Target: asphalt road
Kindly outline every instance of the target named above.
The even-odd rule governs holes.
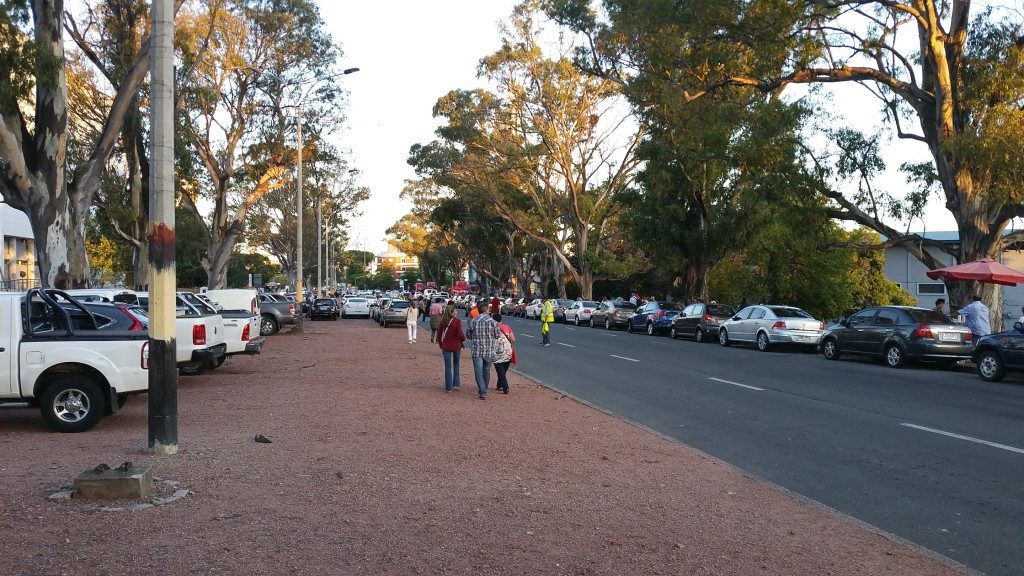
[[[972,370],[912,366],[898,371],[867,359],[826,360],[819,355],[797,351],[763,352],[735,345],[731,347],[558,324],[552,326],[552,346],[540,347],[540,322],[507,317],[517,336],[518,371],[669,436],[748,472],[991,575],[1021,574],[1024,556],[1024,378],[1014,374],[998,385],[982,382]]]

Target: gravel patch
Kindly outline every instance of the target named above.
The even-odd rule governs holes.
[[[34,409],[0,409],[0,534],[6,535],[3,575],[74,574],[396,574],[620,575],[625,574],[746,575],[937,575],[970,573],[966,569],[756,480],[709,456],[630,424],[510,373],[511,395],[490,392],[486,401],[477,400],[467,348],[462,363],[462,390],[445,395],[440,351],[421,330],[418,344],[406,343],[404,326],[384,329],[364,319],[306,322],[306,332],[271,336],[262,356],[230,358],[220,369],[179,380],[179,455],[158,457],[147,451],[147,396],[134,397],[123,410],[82,435],[50,433]],[[148,465],[164,480],[163,506],[141,506],[145,502],[109,502],[101,514],[95,502],[47,498],[97,463],[128,461]],[[271,443],[253,441],[260,434]]]

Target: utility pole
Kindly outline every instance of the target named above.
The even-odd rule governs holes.
[[[322,199],[319,193],[318,195],[317,200],[317,288],[316,297],[321,295],[323,288],[323,277],[321,263],[323,254],[322,253],[323,224],[322,223]]]
[[[297,109],[297,187],[296,200],[297,222],[297,244],[296,267],[296,305],[298,313],[298,318],[295,330],[303,332],[302,310],[303,298],[303,190],[302,163],[302,151],[303,147],[302,132],[303,104],[300,104]]]
[[[152,138],[149,211],[150,217],[148,232],[150,276],[148,363],[148,408],[149,448],[157,455],[169,455],[178,453],[176,344],[175,333],[176,246],[174,200],[174,127],[173,32],[174,0],[152,0],[152,16],[151,111]]]

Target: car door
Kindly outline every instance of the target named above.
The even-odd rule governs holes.
[[[839,331],[835,334],[841,350],[858,353],[865,353],[870,352],[867,345],[867,338],[865,333],[868,327],[872,325],[873,320],[877,312],[877,309],[872,308],[857,312],[849,317],[846,321],[845,329]]]
[[[884,344],[894,333],[900,321],[900,315],[898,311],[890,308],[879,309],[872,322],[865,325],[862,331],[863,337],[862,341],[865,351],[874,354],[882,354]]]
[[[635,313],[629,318],[629,323],[633,330],[636,331],[645,329],[646,319],[650,312],[650,309],[653,303],[647,303],[637,309]]]
[[[674,320],[674,324],[677,332],[683,335],[687,335],[692,336],[695,330],[699,316],[704,305],[699,303],[687,306]]]
[[[764,321],[768,313],[767,309],[761,306],[754,306],[748,317],[742,320],[738,324],[738,328],[739,332],[734,335],[730,334],[731,338],[744,341],[753,341],[758,328]]]

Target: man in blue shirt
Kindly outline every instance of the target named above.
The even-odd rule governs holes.
[[[991,332],[990,319],[990,311],[988,307],[982,303],[980,296],[974,294],[972,303],[959,310],[959,314],[963,315],[965,325],[970,328],[975,339],[988,334]]]

